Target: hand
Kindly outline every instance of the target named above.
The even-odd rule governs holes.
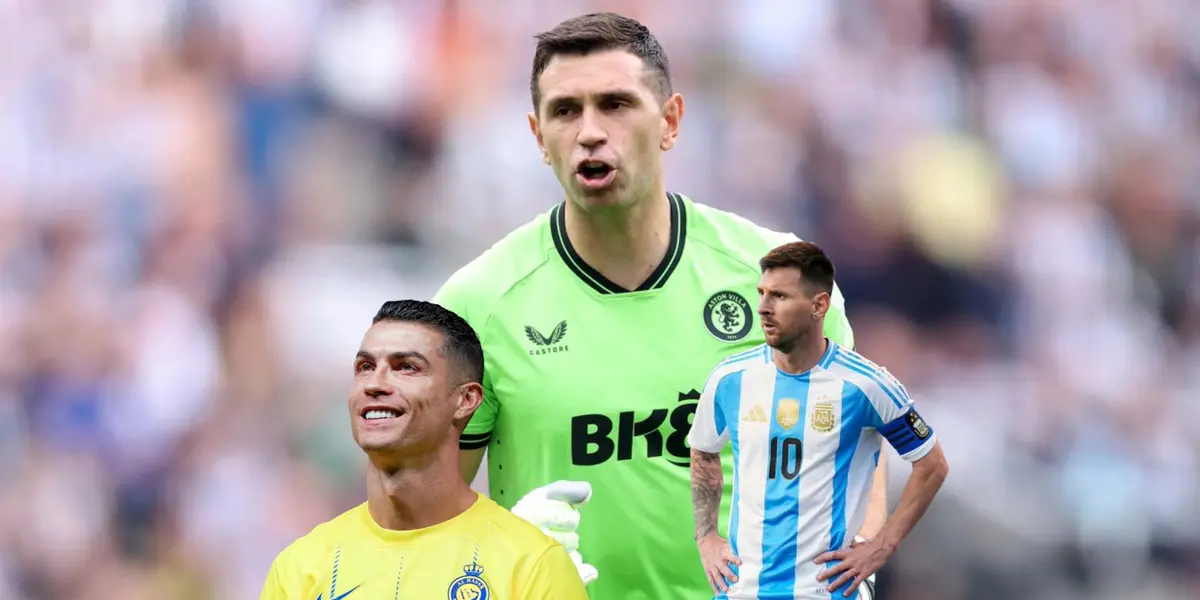
[[[884,565],[891,554],[878,539],[868,540],[860,540],[856,539],[848,549],[823,553],[814,560],[817,565],[839,560],[839,563],[822,571],[817,577],[818,581],[832,581],[826,589],[832,593],[844,585],[851,583],[843,595],[848,598],[852,596],[862,583],[872,577]]]
[[[739,566],[743,563],[733,552],[728,541],[714,532],[699,539],[697,543],[701,557],[702,564],[714,593],[723,593],[727,591],[728,585],[736,582],[738,578],[733,567]]]
[[[592,491],[589,482],[559,480],[531,491],[513,506],[512,512],[516,515],[538,527],[544,533],[564,546],[572,558],[585,585],[589,584],[599,576],[596,568],[584,562],[578,551],[579,541],[577,530],[580,519],[577,507],[587,503]]]

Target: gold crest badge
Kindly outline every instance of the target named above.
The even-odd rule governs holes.
[[[798,400],[789,398],[784,398],[779,401],[777,412],[777,422],[785,429],[789,429],[798,423],[800,415],[800,404]]]
[[[835,422],[835,415],[833,405],[827,402],[822,402],[814,405],[811,417],[811,425],[813,430],[820,433],[826,433],[833,430]]]

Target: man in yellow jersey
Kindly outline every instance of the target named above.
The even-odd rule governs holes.
[[[459,475],[459,435],[482,401],[483,353],[476,333],[460,316],[436,304],[412,300],[386,302],[376,315],[353,362],[354,382],[348,400],[353,438],[367,455],[367,502],[319,526],[287,547],[274,561],[261,594],[261,600],[371,600],[387,598],[448,598],[452,600],[588,600],[584,586],[566,549],[532,525],[472,490]]]

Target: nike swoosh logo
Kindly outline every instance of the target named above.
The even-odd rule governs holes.
[[[356,586],[348,591],[335,597],[332,597],[331,600],[343,600],[357,589],[362,584]],[[323,594],[317,596],[317,600],[323,600]]]

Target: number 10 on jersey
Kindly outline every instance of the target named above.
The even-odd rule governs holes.
[[[776,479],[780,477],[787,480],[791,480],[797,477],[800,471],[802,462],[802,444],[801,439],[789,437],[772,437],[770,441],[768,475],[768,479]]]

